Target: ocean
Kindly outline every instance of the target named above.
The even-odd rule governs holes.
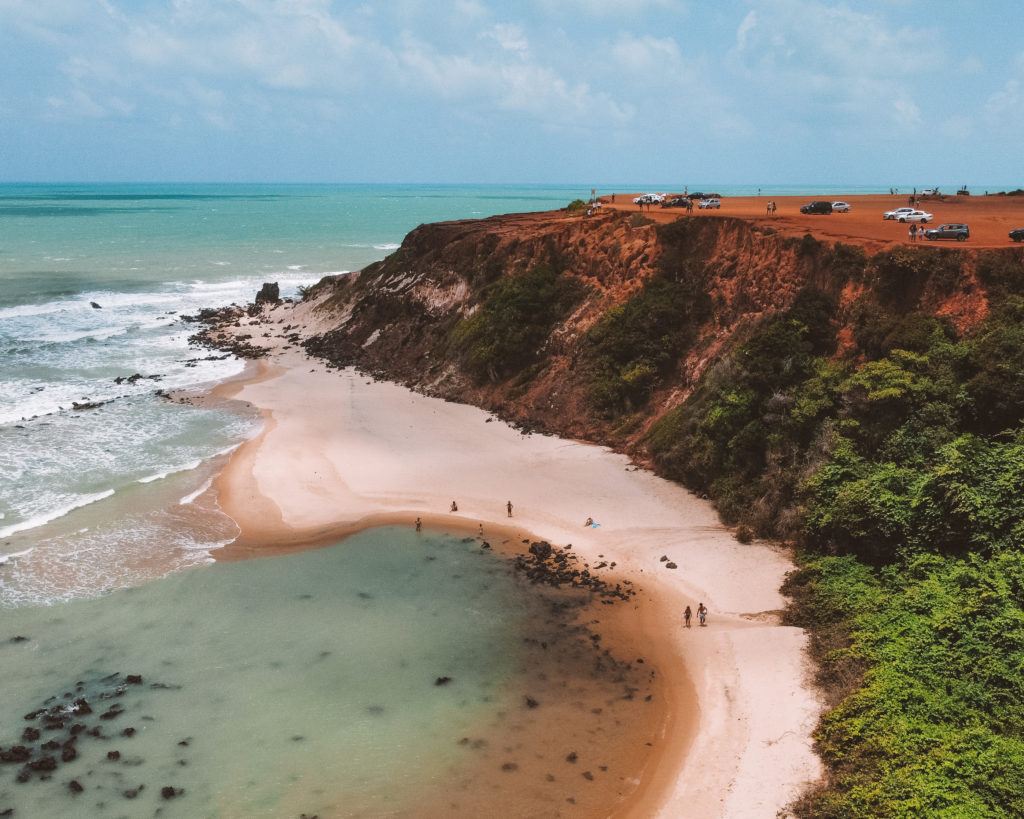
[[[654,731],[608,678],[608,657],[586,674],[596,642],[550,618],[567,604],[527,593],[507,562],[470,541],[443,534],[376,529],[316,552],[242,563],[214,563],[210,553],[238,532],[205,490],[236,446],[259,431],[259,419],[230,405],[198,407],[165,400],[163,390],[203,390],[242,371],[243,362],[187,344],[196,327],[183,319],[201,308],[249,303],[263,282],[274,281],[288,298],[328,274],[356,270],[396,249],[407,232],[420,223],[556,208],[591,194],[588,188],[525,186],[0,185],[0,759],[39,726],[57,761],[70,742],[75,755],[52,771],[0,763],[0,808],[21,816],[473,816],[497,798],[515,815],[591,815],[602,791],[595,785],[564,805],[565,785],[535,769],[539,755],[521,746],[531,730],[528,703],[554,679],[579,678],[572,708],[589,701],[616,721]],[[596,741],[565,731],[566,752],[584,757]],[[91,702],[93,715],[73,734],[78,699]],[[451,805],[451,783],[459,783],[463,808]],[[539,780],[528,789],[515,776]],[[113,716],[96,718],[112,702]]]

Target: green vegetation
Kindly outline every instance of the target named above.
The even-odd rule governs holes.
[[[556,319],[564,314],[581,299],[584,291],[578,280],[564,274],[557,274],[550,267],[540,266],[528,272],[504,277],[491,284],[480,309],[470,317],[459,322],[452,331],[452,342],[462,359],[467,370],[477,378],[494,380],[515,374],[538,360]]]
[[[570,214],[577,214],[580,212],[585,211],[588,205],[581,199],[576,199],[569,203],[565,210]]]
[[[673,370],[695,339],[700,325],[710,315],[711,302],[700,281],[680,258],[679,245],[687,238],[674,223],[659,229],[663,250],[654,275],[626,302],[611,308],[588,332],[583,345],[583,356],[590,383],[590,399],[595,408],[609,416],[630,411],[646,403],[651,394]]]
[[[949,320],[908,310],[925,293],[948,293],[961,286],[963,254],[895,249],[869,258],[852,247],[823,248],[804,241],[799,250],[871,287],[848,317],[855,347],[835,357],[834,303],[822,291],[804,290],[789,311],[766,318],[704,377],[691,399],[656,423],[646,443],[663,473],[711,494],[725,521],[743,524],[744,533],[788,537],[802,546],[801,569],[789,581],[792,621],[809,627],[824,686],[835,706],[818,727],[817,742],[830,771],[826,784],[795,806],[800,817],[992,817],[1024,815],[1024,297],[1024,264],[1017,255],[979,253],[974,267],[990,298],[990,316],[967,335],[959,335]]]

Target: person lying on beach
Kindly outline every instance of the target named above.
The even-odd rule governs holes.
[[[589,527],[594,525],[594,520],[590,517],[588,517],[585,523],[585,527]]]

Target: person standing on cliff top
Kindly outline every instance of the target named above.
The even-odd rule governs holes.
[[[506,505],[507,510],[507,514],[508,518],[513,516],[512,509],[513,511],[513,506],[510,500],[509,500]]]

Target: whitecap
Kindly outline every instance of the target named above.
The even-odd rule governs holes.
[[[7,537],[15,533],[38,527],[64,516],[76,509],[107,498],[115,494],[115,490],[111,489],[102,492],[79,496],[75,501],[43,514],[0,529],[0,539]]]
[[[8,564],[12,559],[28,555],[34,550],[31,547],[22,551],[12,553],[5,555],[0,555],[0,565]]]
[[[165,478],[172,474],[195,470],[201,465],[202,460],[195,460],[185,465],[138,479],[137,483],[151,483]]]
[[[213,480],[212,478],[207,479],[202,486],[193,492],[183,497],[179,501],[179,505],[187,505],[193,502],[198,497],[207,491],[212,484]]]

